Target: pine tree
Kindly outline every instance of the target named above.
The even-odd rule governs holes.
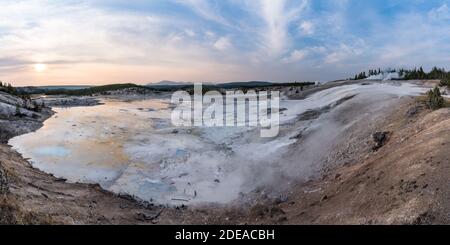
[[[434,88],[427,93],[428,99],[428,104],[431,110],[436,110],[444,107],[445,103],[445,101],[441,94],[440,89],[437,87]]]

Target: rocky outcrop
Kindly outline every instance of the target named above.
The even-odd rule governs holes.
[[[41,127],[43,121],[50,117],[53,113],[51,109],[47,107],[41,107],[41,102],[32,100],[26,100],[4,92],[0,92],[0,143],[6,143],[10,138],[33,131]]]

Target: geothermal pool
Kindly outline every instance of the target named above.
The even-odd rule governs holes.
[[[339,135],[342,125],[334,123],[331,110],[316,118],[298,123],[298,117],[304,112],[332,106],[344,98],[355,97],[344,103],[361,102],[370,103],[379,102],[379,110],[402,96],[418,95],[425,92],[425,88],[406,83],[399,85],[374,83],[367,85],[351,85],[336,87],[316,93],[304,100],[282,100],[279,107],[283,109],[280,119],[281,130],[276,138],[261,138],[259,129],[231,127],[227,128],[205,128],[201,127],[179,128],[173,127],[170,120],[172,111],[169,99],[159,98],[128,102],[105,99],[103,105],[89,107],[53,108],[56,114],[45,122],[43,127],[35,132],[10,139],[9,144],[31,162],[34,167],[58,177],[66,178],[70,182],[98,183],[104,188],[113,192],[133,195],[147,201],[164,204],[228,203],[260,187],[275,183],[280,188],[291,179],[306,178],[313,174],[327,149]],[[300,144],[296,144],[299,132],[304,132],[311,129],[310,137]],[[359,118],[349,118],[348,123],[353,123]],[[335,130],[330,132],[330,125],[334,125]],[[316,151],[320,147],[323,151]],[[367,115],[367,111],[361,113]]]

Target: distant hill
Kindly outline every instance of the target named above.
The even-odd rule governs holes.
[[[227,89],[238,88],[245,88],[264,87],[268,87],[274,85],[274,83],[261,81],[250,81],[248,82],[238,82],[222,83],[215,85],[218,87]]]
[[[247,82],[238,82],[220,83],[216,84],[212,83],[203,83],[203,87],[211,89],[228,89],[247,88],[266,87],[273,86],[274,83],[259,81],[251,81]],[[189,88],[193,86],[195,83],[187,82],[160,81],[162,82],[145,85],[148,87],[153,89],[162,90],[169,90]]]
[[[32,87],[25,87],[19,88],[21,93],[30,94],[62,95],[81,96],[97,94],[106,94],[109,92],[126,89],[134,89],[135,91],[139,91],[143,93],[150,92],[173,92],[179,90],[193,91],[194,85],[195,84],[183,82],[177,82],[164,81],[157,83],[144,86],[130,83],[122,84],[115,84],[99,86],[54,86]],[[207,84],[203,84],[203,91],[216,90],[226,90],[239,89],[246,90],[254,88],[262,88],[296,86],[300,87],[314,85],[314,83],[307,82],[301,83],[275,83],[260,81],[252,81],[248,82],[236,82],[213,84],[211,83]]]
[[[77,90],[89,88],[94,86],[75,85],[70,85],[68,86],[39,86],[38,88],[49,90],[62,90],[60,89],[69,90]]]
[[[150,83],[145,86],[148,86],[150,87],[155,86],[171,86],[186,85],[193,84],[189,82],[180,82],[164,80],[162,81],[161,81],[157,83]]]
[[[26,87],[17,87],[16,89],[19,93],[36,94],[42,94],[53,91],[71,91],[85,89],[92,87],[90,86],[28,86]]]
[[[146,85],[145,86],[149,88],[157,90],[168,91],[180,89],[191,86],[193,86],[193,83],[185,82],[177,82],[164,80],[157,83],[150,83]]]
[[[96,94],[102,94],[108,92],[120,90],[133,88],[145,90],[150,90],[150,88],[130,83],[125,83],[127,84],[115,84],[99,86],[89,87],[81,89],[69,90],[61,89],[63,90],[51,90],[46,92],[45,94],[50,95],[59,95],[84,96]]]

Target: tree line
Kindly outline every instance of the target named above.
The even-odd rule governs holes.
[[[399,74],[399,78],[403,80],[441,80],[445,85],[450,85],[450,71],[447,71],[443,68],[439,68],[435,66],[431,70],[430,72],[425,72],[423,67],[416,68],[412,69],[406,69],[402,68],[398,69],[389,69],[382,71],[380,68],[376,69],[372,69],[367,73],[364,71],[357,74],[349,80],[359,80],[366,79],[372,76],[378,75],[384,73],[393,73],[397,72]]]
[[[449,80],[450,76],[450,72],[448,72],[443,68],[433,67],[430,72],[426,73],[422,67],[419,68],[415,68],[411,70],[402,70],[402,73],[399,75],[403,75],[405,80],[438,80],[436,79],[443,80]]]
[[[366,71],[361,72],[357,74],[352,78],[349,80],[360,80],[369,78],[369,77],[378,75],[383,73],[383,72],[380,67],[376,69],[369,69],[367,73],[366,72]],[[390,69],[389,72],[391,71]]]
[[[10,94],[16,95],[18,94],[16,89],[9,83],[3,83],[1,80],[0,83],[0,91]]]

